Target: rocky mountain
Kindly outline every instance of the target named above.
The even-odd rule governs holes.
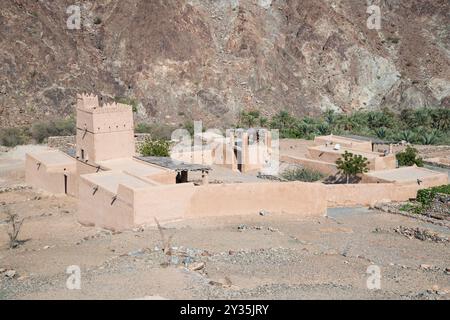
[[[140,122],[145,120],[176,125],[189,120],[202,119],[210,125],[223,125],[234,121],[240,110],[257,109],[268,116],[284,109],[298,115],[315,115],[328,108],[344,112],[360,109],[435,107],[442,106],[450,108],[450,2],[446,0],[140,0],[108,0],[92,1],[58,0],[1,0],[0,8],[0,127],[26,125],[40,119],[65,116],[73,112],[77,92],[94,92],[108,100],[118,97],[138,102],[136,116]],[[377,4],[381,10],[381,29],[368,29],[368,5]],[[79,5],[81,14],[81,29],[69,29],[67,22],[73,12],[67,10],[70,5]]]

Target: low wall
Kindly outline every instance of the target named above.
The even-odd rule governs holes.
[[[416,198],[418,190],[441,185],[447,184],[449,179],[444,175],[439,175],[422,180],[420,186],[416,181],[412,181],[397,183],[370,183],[350,184],[326,185],[326,195],[329,207],[341,207],[364,206],[372,206],[379,202],[390,202],[405,201]]]
[[[297,164],[302,166],[308,169],[320,172],[326,175],[335,176],[338,172],[337,165],[333,163],[329,163],[327,162],[309,159],[305,158],[301,158],[290,156],[281,156],[280,159],[281,161],[293,164]]]
[[[282,212],[306,216],[321,216],[326,214],[327,202],[324,196],[325,190],[325,185],[318,183],[313,183],[291,182],[287,183],[270,182],[264,183],[227,184],[200,186],[195,188],[195,192],[191,200],[188,215],[190,217],[256,214],[262,210],[266,210],[276,212]]]

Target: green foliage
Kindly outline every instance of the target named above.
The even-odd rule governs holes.
[[[436,130],[433,130],[429,132],[423,132],[421,138],[421,142],[425,145],[432,145],[436,143],[438,139],[438,134]]]
[[[165,140],[156,140],[146,139],[142,145],[140,146],[139,151],[142,155],[143,156],[150,156],[169,157],[170,155],[170,142]]]
[[[67,119],[54,120],[38,122],[33,125],[30,132],[33,139],[38,143],[43,143],[48,137],[55,136],[67,136],[76,134],[76,127],[75,118],[71,117]]]
[[[417,192],[417,196],[416,200],[420,203],[425,207],[429,206],[438,193],[446,194],[449,195],[450,193],[450,184],[446,185],[444,185],[420,190]]]
[[[153,139],[158,140],[167,140],[171,139],[172,132],[176,129],[174,126],[169,125],[161,123],[138,123],[135,128],[135,132],[138,133],[146,133],[150,134]]]
[[[319,135],[327,135],[331,133],[340,135],[351,134],[373,137],[392,142],[406,141],[410,143],[425,144],[441,144],[445,145],[450,143],[450,109],[440,108],[434,109],[423,108],[419,109],[405,109],[397,114],[387,109],[383,109],[379,111],[357,111],[350,114],[337,113],[332,110],[325,110],[321,117],[295,117],[287,111],[280,111],[270,119],[262,117],[259,111],[245,111],[241,113],[238,126],[248,127],[259,126],[264,127],[268,126],[272,129],[278,129],[282,138],[297,138],[312,139]]]
[[[5,129],[0,129],[0,145],[1,145],[9,147],[15,147],[15,146],[24,144],[28,142],[29,138],[24,130],[25,129],[17,128],[7,128]]]
[[[405,142],[411,143],[413,142],[416,136],[415,135],[411,130],[404,130],[400,132],[399,132],[398,136],[398,140],[403,141],[407,141]]]
[[[137,112],[139,103],[136,99],[128,97],[124,97],[116,96],[114,99],[115,102],[132,106],[132,110],[133,112]]]
[[[242,111],[240,115],[240,126],[250,128],[254,127],[258,125],[259,125],[261,115],[259,111],[255,110],[250,110],[252,111]]]
[[[379,139],[385,139],[387,135],[387,132],[385,127],[381,127],[379,128],[378,128],[374,130],[376,135]]]
[[[349,183],[349,179],[359,174],[365,173],[369,171],[368,166],[368,159],[360,155],[358,155],[345,151],[344,155],[336,161],[336,164],[340,174],[342,174],[346,176],[347,183]]]
[[[187,130],[192,138],[193,137],[194,137],[195,132],[194,123],[192,121],[188,121],[183,125],[183,129]]]
[[[281,176],[285,179],[289,181],[297,181],[310,182],[314,182],[322,180],[322,179],[326,177],[321,173],[320,172],[304,168],[294,168],[296,169],[292,169],[284,171]]]
[[[419,167],[423,167],[423,159],[416,154],[418,153],[417,149],[414,148],[410,146],[408,146],[403,152],[397,153],[396,157],[398,161],[399,166],[411,166],[416,165]]]
[[[421,205],[415,205],[411,203],[407,203],[403,205],[398,209],[401,211],[417,214],[421,214],[424,212],[425,208]]]

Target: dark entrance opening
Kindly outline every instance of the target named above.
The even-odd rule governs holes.
[[[64,186],[65,194],[69,193],[68,192],[68,176],[66,175],[64,175]]]

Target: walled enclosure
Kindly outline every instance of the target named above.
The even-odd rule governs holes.
[[[328,207],[370,205],[380,201],[403,201],[415,197],[418,189],[449,183],[447,175],[420,168],[390,169],[392,156],[367,151],[367,142],[359,144],[342,137],[333,136],[316,139],[317,143],[326,141],[324,145],[309,148],[311,158],[299,159],[292,156],[291,160],[313,165],[317,168],[333,172],[338,169],[332,161],[344,150],[337,152],[329,145],[331,140],[364,150],[347,149],[363,155],[372,156],[373,168],[383,168],[383,171],[372,171],[362,177],[367,183],[352,185],[326,185],[321,183],[285,182],[269,182],[196,186],[192,183],[176,184],[176,172],[135,158],[133,117],[130,106],[116,104],[99,106],[97,97],[84,95],[79,98],[77,109],[77,134],[76,155],[72,157],[57,150],[28,154],[26,158],[26,180],[31,186],[57,194],[65,194],[79,198],[78,218],[81,223],[116,230],[128,229],[143,224],[153,224],[156,218],[161,221],[208,216],[255,214],[262,210],[306,216],[324,216]],[[232,170],[237,168],[238,156],[242,161],[240,170],[244,171],[258,168],[266,160],[257,158],[253,167],[248,152],[257,147],[248,144],[252,139],[243,131],[236,138],[234,134],[222,149],[211,149],[207,153],[209,158],[231,159],[231,164],[225,164]],[[204,150],[201,154],[179,153],[180,157],[186,157],[194,161],[204,161]],[[266,141],[262,155],[270,153],[271,141]],[[239,144],[233,139],[240,139]],[[221,150],[219,155],[214,153]]]

